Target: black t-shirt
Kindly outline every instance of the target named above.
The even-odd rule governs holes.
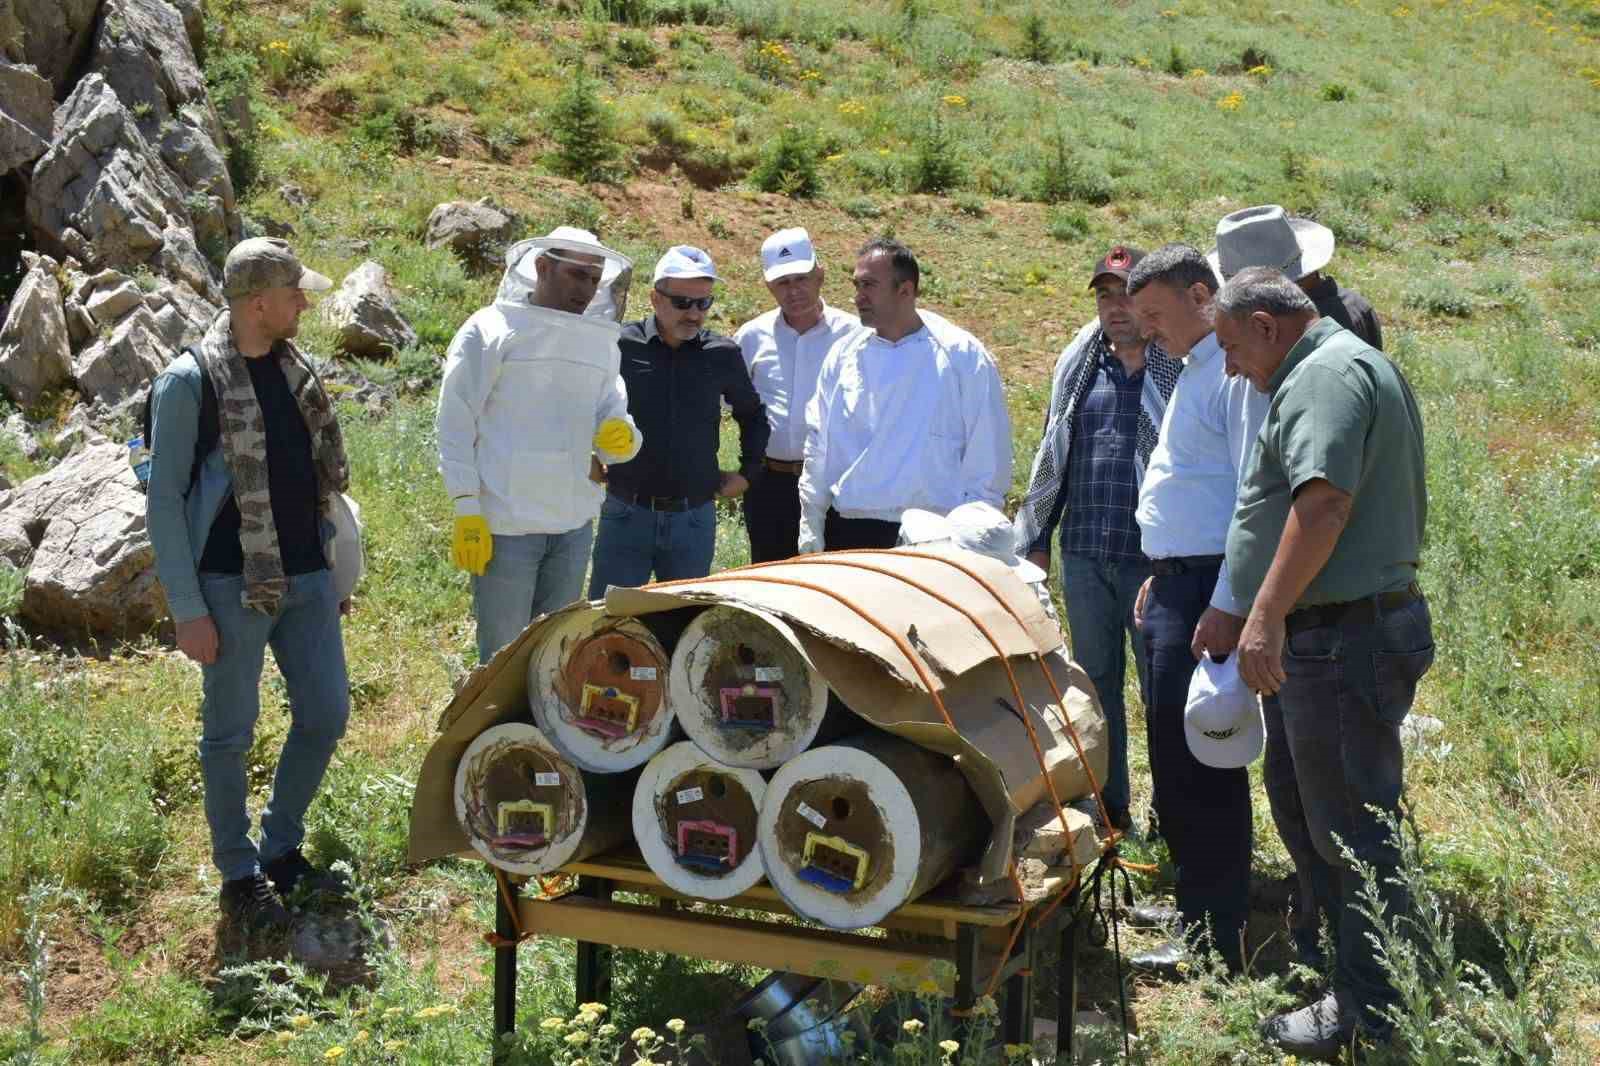
[[[326,568],[317,507],[317,482],[309,433],[277,358],[270,356],[245,360],[264,421],[272,514],[277,531],[284,574],[299,575]],[[201,572],[240,574],[244,568],[240,538],[241,514],[231,493],[211,526],[199,566]]]

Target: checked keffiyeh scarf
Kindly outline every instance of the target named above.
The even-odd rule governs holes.
[[[243,559],[243,606],[275,616],[287,589],[278,536],[271,505],[264,420],[245,358],[234,345],[229,311],[223,310],[213,322],[198,349],[202,372],[208,375],[217,397],[221,446],[241,518],[240,537]],[[348,489],[348,466],[342,436],[330,399],[316,375],[292,341],[281,340],[265,358],[277,358],[310,436],[316,476],[319,513],[326,513],[330,494]]]
[[[1055,514],[1071,446],[1074,414],[1110,346],[1097,320],[1084,327],[1063,352],[1053,373],[1052,402],[1040,447],[1034,461],[1026,495],[1014,521],[1015,551],[1025,556]],[[1183,363],[1152,343],[1146,348],[1146,363],[1135,445],[1135,467],[1140,480],[1154,448],[1167,404],[1175,388]]]

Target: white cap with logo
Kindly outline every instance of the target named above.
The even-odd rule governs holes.
[[[764,278],[770,282],[786,276],[809,273],[816,266],[816,256],[814,247],[806,229],[799,227],[778,230],[766,239],[761,250]]]
[[[1244,684],[1239,672],[1236,655],[1230,655],[1220,663],[1203,654],[1191,678],[1184,717],[1185,733],[1191,752],[1198,761],[1208,766],[1227,769],[1246,767],[1264,750],[1264,725],[1259,697]]]
[[[711,255],[703,250],[692,246],[680,245],[669,248],[656,263],[652,285],[664,280],[705,278],[719,281]]]

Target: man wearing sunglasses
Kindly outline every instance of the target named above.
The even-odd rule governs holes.
[[[620,339],[621,373],[627,388],[629,412],[644,437],[644,446],[631,461],[611,465],[595,543],[589,597],[601,598],[608,587],[703,576],[710,572],[715,543],[715,497],[740,497],[760,475],[770,432],[763,403],[754,388],[737,343],[703,328],[717,278],[712,258],[698,247],[674,246],[655,264],[651,315],[625,326]],[[718,464],[722,401],[727,401],[740,432],[739,470],[721,471]]]

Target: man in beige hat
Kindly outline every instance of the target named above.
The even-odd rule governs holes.
[[[606,273],[631,271],[631,261],[601,244],[589,231],[562,225],[547,235],[520,242],[507,251],[507,269],[493,304],[475,311],[459,329],[450,346],[440,389],[436,423],[441,473],[454,508],[451,560],[470,574],[480,662],[485,662],[524,631],[532,619],[565,606],[582,596],[595,522],[605,496],[599,466],[625,463],[639,452],[643,439],[628,412],[628,396],[619,372],[621,326],[608,315],[589,313]]]
[[[1321,269],[1330,262],[1336,245],[1332,230],[1310,219],[1290,216],[1280,205],[1262,205],[1241,210],[1225,216],[1216,226],[1216,247],[1207,258],[1223,282],[1248,267],[1268,267],[1279,270],[1295,281],[1311,299],[1320,316],[1330,318],[1375,349],[1383,350],[1381,327],[1372,305],[1358,292],[1343,287]]]
[[[330,289],[330,279],[305,268],[283,240],[258,238],[241,242],[226,258],[223,289],[229,307],[215,318],[201,343],[175,360],[152,384],[147,524],[181,652],[201,665],[203,684],[199,754],[214,861],[223,879],[220,902],[224,915],[250,930],[285,930],[290,920],[282,900],[297,888],[339,890],[341,881],[313,868],[302,855],[303,819],[344,729],[350,704],[340,618],[349,606],[335,595],[325,545],[331,533],[330,500],[348,487],[348,467],[339,426],[323,385],[293,342],[309,291]],[[260,845],[250,840],[246,767],[259,711],[259,686],[265,650],[270,646],[287,688],[292,722],[261,823]]]

